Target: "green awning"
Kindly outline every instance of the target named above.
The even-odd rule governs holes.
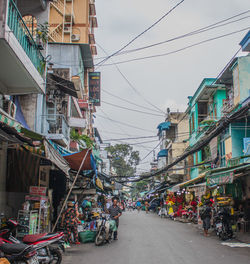
[[[30,130],[23,127],[21,127],[21,133],[23,133],[23,135],[33,140],[42,141],[44,137],[41,135],[35,132]]]
[[[213,172],[212,170],[209,175],[206,177],[207,181],[207,185],[209,186],[225,184],[229,184],[233,182],[234,178],[234,175],[238,172],[245,169],[250,168],[250,164],[241,164],[241,165],[230,168],[218,169]]]

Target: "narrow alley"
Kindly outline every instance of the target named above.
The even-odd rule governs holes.
[[[221,244],[221,242],[216,236],[204,237],[201,231],[190,225],[187,229],[187,224],[185,224],[158,217],[155,213],[146,215],[144,211],[139,213],[135,212],[125,212],[121,218],[119,230],[119,240],[97,248],[93,243],[74,246],[67,250],[63,259],[63,264],[75,263],[80,264],[84,263],[93,264],[101,263],[114,264],[161,264],[165,263],[172,264],[195,264],[206,263],[229,264],[237,263],[244,264],[249,263],[250,256],[250,252],[249,248],[232,248]]]

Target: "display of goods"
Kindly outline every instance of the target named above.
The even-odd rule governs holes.
[[[205,199],[209,199],[211,196],[211,194],[209,190],[204,196]]]
[[[223,205],[221,206],[225,205],[229,205],[231,203],[232,199],[229,197],[217,197],[217,204],[219,205]]]
[[[87,230],[83,232],[80,232],[79,234],[79,238],[82,243],[85,243],[94,242],[96,237],[96,231],[93,231]]]

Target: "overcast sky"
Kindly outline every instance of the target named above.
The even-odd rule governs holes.
[[[109,139],[138,136],[146,136],[157,135],[157,125],[164,120],[164,114],[150,110],[156,110],[153,105],[165,112],[168,106],[172,111],[185,111],[187,104],[187,97],[194,94],[204,77],[216,77],[239,48],[238,44],[247,32],[245,31],[202,44],[170,55],[121,64],[117,64],[121,71],[138,91],[137,93],[128,85],[115,66],[103,66],[96,69],[102,73],[102,89],[108,92],[148,108],[148,110],[131,105],[116,98],[102,91],[102,104],[97,111],[95,124],[98,128],[103,139]],[[98,59],[106,55],[100,47],[105,50],[107,54],[111,54],[118,50],[151,25],[180,1],[170,0],[96,0],[98,27],[95,34],[98,45]],[[250,9],[250,0],[186,0],[158,24],[125,49],[128,50],[145,46],[170,39],[190,32],[239,14]],[[136,58],[171,52],[201,41],[243,29],[250,26],[249,12],[232,20],[246,18],[237,22],[199,34],[174,41],[137,52],[114,57],[105,63],[109,64],[116,63]],[[143,146],[134,145],[135,149],[140,151],[141,159],[158,144],[157,142],[143,143]],[[156,114],[156,116],[134,112],[117,108],[104,102],[115,104],[125,107]],[[144,129],[144,131],[108,120],[103,117],[123,122]],[[150,141],[158,138],[131,140],[126,142],[132,143]],[[143,170],[150,168],[146,163],[138,167]],[[152,160],[152,153],[143,162]]]

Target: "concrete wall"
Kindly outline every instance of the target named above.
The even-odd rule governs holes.
[[[239,71],[240,91],[240,103],[241,103],[250,96],[250,55],[249,55],[245,57],[241,57],[238,59]]]
[[[89,29],[89,0],[74,0],[73,2],[74,18],[74,24],[72,28],[72,33],[75,34],[79,34],[80,36],[80,41],[76,42],[78,43],[88,43],[89,41],[88,37]],[[63,22],[63,17],[51,4],[50,13],[49,23],[50,25],[51,31]],[[71,42],[70,35],[71,34],[64,34],[62,42],[66,43],[70,43]],[[72,3],[66,3],[66,7],[67,13],[70,13],[72,9],[71,4]]]
[[[245,127],[244,129],[245,123],[246,122],[241,122],[243,123],[232,123],[231,126],[232,147],[232,158],[238,157],[244,155],[243,149],[244,150],[243,142],[243,138],[248,137],[250,137],[250,129],[248,128],[245,133]]]
[[[74,75],[78,75],[81,70],[81,56],[80,49],[78,45],[70,44],[54,44],[50,43],[48,49],[48,54],[52,56],[52,60],[50,60],[54,63],[53,67],[56,68],[70,68],[70,73],[71,77]]]
[[[31,130],[36,130],[36,119],[37,101],[37,95],[35,94],[27,94],[29,95],[25,95],[19,96],[19,99],[23,114],[27,123]]]
[[[214,96],[214,102],[216,105],[217,118],[216,116],[215,119],[219,120],[222,116],[223,100],[226,99],[226,90],[217,90]]]
[[[0,38],[4,38],[5,28],[6,17],[7,11],[7,0],[0,0]]]

